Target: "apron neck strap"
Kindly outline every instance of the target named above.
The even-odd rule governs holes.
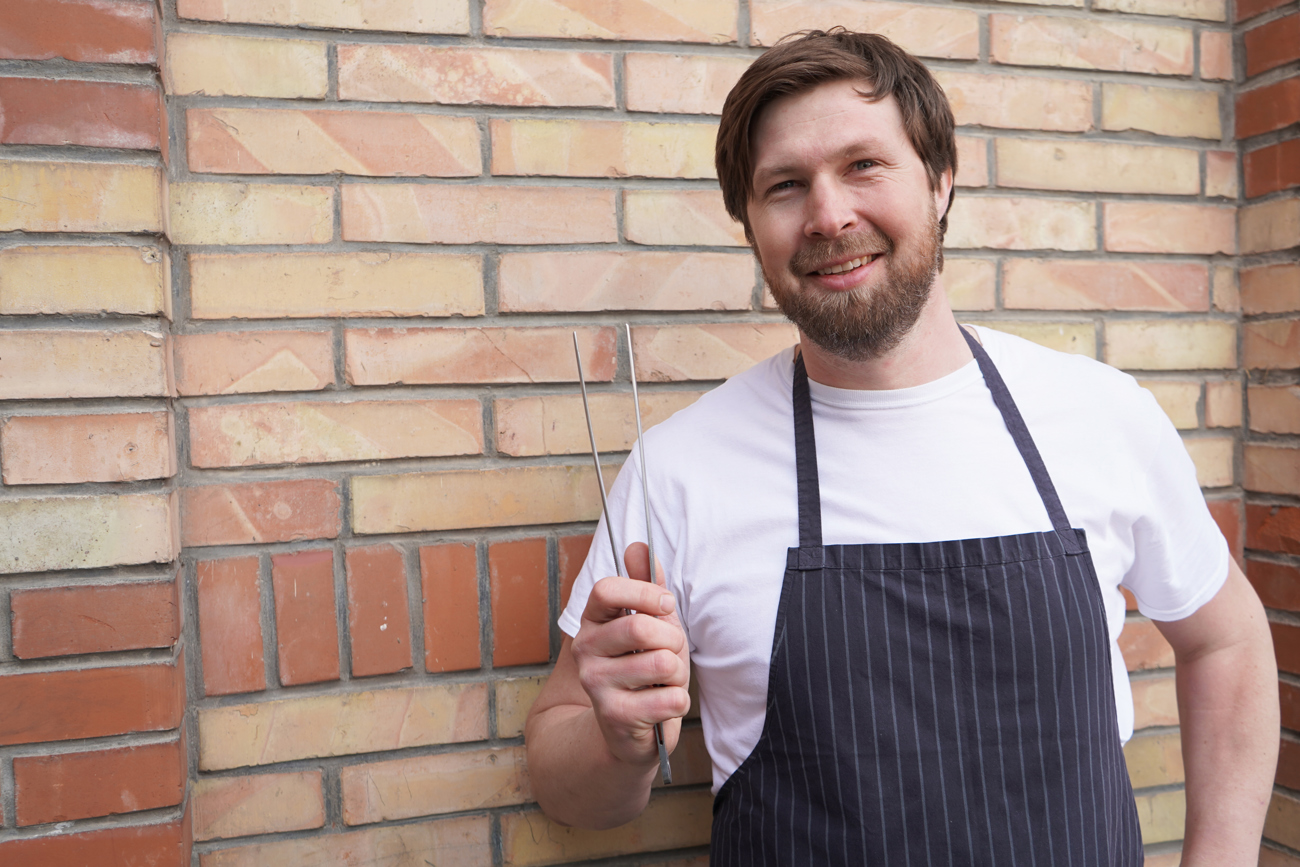
[[[821,509],[817,457],[809,383],[802,352],[798,352],[795,360],[793,384],[793,396],[800,548],[822,548]]]

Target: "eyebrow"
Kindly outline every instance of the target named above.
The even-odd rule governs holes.
[[[756,188],[760,181],[773,177],[798,172],[799,168],[796,164],[782,164],[771,167],[761,167],[756,169],[754,173],[754,183]],[[852,143],[829,156],[832,161],[842,161],[849,158],[878,144],[874,138],[865,142],[861,141]]]

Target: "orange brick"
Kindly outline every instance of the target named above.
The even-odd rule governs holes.
[[[168,391],[165,339],[162,334],[145,331],[11,330],[0,334],[0,399],[37,399],[166,396]]]
[[[1243,325],[1244,353],[1244,367],[1248,369],[1287,369],[1300,367],[1300,319],[1276,319],[1256,322],[1248,322]]]
[[[192,464],[197,467],[246,466],[263,464],[308,463],[394,459],[404,457],[480,454],[483,446],[481,408],[477,400],[410,400],[384,401],[265,403],[192,408],[189,413]]]
[[[155,246],[70,246],[61,244],[12,247],[0,251],[0,314],[97,314],[102,312],[141,315],[171,315],[170,262],[166,252]]]
[[[1292,13],[1246,30],[1242,37],[1246,63],[1246,75],[1252,76],[1300,59],[1300,13]]]
[[[272,556],[272,580],[274,593],[280,681],[283,686],[337,680],[340,674],[333,572],[333,551],[327,549]]]
[[[218,332],[176,335],[173,340],[176,387],[180,395],[197,395],[319,390],[333,384],[333,334],[325,331],[260,331]]]
[[[482,10],[484,34],[500,37],[545,37],[575,39],[613,39],[647,41],[724,43],[736,41],[737,0],[695,0],[687,5],[670,0],[648,0],[632,5],[612,4],[598,0],[570,0],[561,6],[544,0],[486,0]]]
[[[742,225],[727,215],[719,190],[629,190],[624,192],[624,215],[626,238],[633,243],[651,245],[716,246],[747,246]]]
[[[558,540],[560,583],[560,609],[563,610],[567,605],[570,594],[579,572],[587,557],[594,538],[591,534],[572,536],[561,536]],[[498,696],[498,726],[501,726],[501,696],[499,691]],[[499,733],[499,736],[507,736]]]
[[[131,583],[103,586],[83,586],[14,590],[11,596],[12,642],[14,656],[22,659],[170,647],[175,643],[179,634],[179,615],[175,582]]]
[[[1198,151],[1171,147],[1076,141],[998,139],[995,144],[999,186],[1052,190],[1183,195],[1196,195],[1201,189]]]
[[[58,58],[82,62],[150,64],[158,58],[154,43],[155,27],[155,5],[147,0],[132,0],[106,5],[95,0],[66,0],[53,4],[45,0],[7,0],[4,32],[0,36],[0,58],[43,60]]]
[[[1243,502],[1238,496],[1224,499],[1207,499],[1207,507],[1229,546],[1231,553],[1240,565],[1244,564],[1243,541]]]
[[[1211,382],[1206,385],[1205,416],[1207,427],[1240,427],[1242,423],[1242,390],[1240,382],[1233,380],[1225,382]]]
[[[1172,673],[1162,673],[1155,676],[1134,677],[1131,681],[1135,710],[1135,731],[1153,726],[1178,725],[1178,712],[1174,677]]]
[[[278,184],[214,183],[171,183],[170,188],[170,237],[173,243],[191,245],[315,244],[331,241],[333,231],[334,191],[330,187]]]
[[[744,324],[720,323],[654,327],[646,326],[633,329],[633,340],[638,366],[637,373],[639,378],[650,381],[707,380],[725,379],[747,369],[756,363],[797,342],[797,331],[792,324]]]
[[[188,848],[185,843],[186,823],[183,819],[161,824],[126,826],[79,833],[51,834],[23,839],[11,839],[0,845],[0,856],[10,863],[26,865],[69,864],[92,864],[103,859],[105,853],[111,853],[112,858],[122,864],[145,864],[169,867],[183,865],[188,857]]]
[[[1174,663],[1173,650],[1154,624],[1145,618],[1131,618],[1126,621],[1118,643],[1129,672],[1151,669],[1172,668]]]
[[[1235,252],[1235,208],[1184,204],[1132,202],[1107,202],[1103,208],[1103,228],[1106,250],[1119,252],[1207,254]]]
[[[1238,194],[1237,154],[1231,151],[1207,151],[1206,156],[1206,171],[1205,192],[1206,196],[1236,199]]]
[[[0,121],[0,144],[69,145],[154,150],[159,150],[161,92],[157,87],[68,80],[46,80],[35,78],[0,78],[0,105],[4,105],[4,114]]]
[[[955,311],[992,310],[995,305],[996,266],[992,260],[978,259],[958,259],[946,256],[942,279],[950,304]]]
[[[1250,491],[1294,496],[1300,489],[1300,449],[1286,446],[1247,443],[1244,448],[1245,488]]]
[[[1288,139],[1246,153],[1243,160],[1246,194],[1249,199],[1284,190],[1300,187],[1300,143],[1300,139]]]
[[[959,187],[985,187],[989,185],[988,139],[958,135],[956,139],[958,171],[953,183]]]
[[[1241,313],[1240,291],[1238,285],[1236,267],[1221,265],[1214,265],[1211,269],[1211,286],[1213,301],[1213,308],[1218,311],[1234,313]]]
[[[755,282],[753,257],[742,253],[610,252],[573,252],[503,253],[499,269],[499,311],[504,312],[534,312],[628,310],[749,310]]]
[[[204,560],[196,563],[196,575],[199,627],[202,650],[203,686],[206,695],[221,695],[262,690],[266,688],[259,582],[259,561],[257,556],[219,560]]]
[[[1096,207],[1093,203],[1021,198],[982,196],[960,196],[953,202],[949,228],[944,240],[945,246],[956,249],[973,248],[1013,249],[1017,250],[1048,249],[1079,251],[1096,249]]]
[[[1188,28],[1123,21],[1092,20],[1081,18],[994,14],[990,16],[990,58],[996,63],[1033,66],[1047,66],[1170,75],[1190,75],[1193,70],[1192,31]]]
[[[1247,389],[1251,429],[1259,432],[1281,434],[1293,434],[1300,433],[1300,386],[1252,386]]]
[[[177,548],[173,498],[165,494],[119,494],[98,496],[15,498],[0,500],[0,525],[6,528],[0,536],[0,573],[32,572],[165,562],[175,559]]]
[[[1262,603],[1268,608],[1294,612],[1300,612],[1300,569],[1288,564],[1263,561],[1251,559],[1246,565],[1246,574],[1259,596]]]
[[[1237,93],[1236,120],[1236,135],[1238,139],[1244,139],[1283,128],[1300,120],[1300,78],[1284,78],[1276,82]]]
[[[1232,81],[1233,75],[1232,33],[1225,31],[1213,31],[1205,30],[1200,33],[1200,53],[1201,59],[1200,74],[1203,79]]]
[[[1102,89],[1102,128],[1106,130],[1138,130],[1171,137],[1194,137],[1219,140],[1222,136],[1219,114],[1219,100],[1216,91],[1113,83],[1104,83]]]
[[[218,545],[252,544],[335,538],[340,534],[340,500],[337,481],[307,479],[233,484],[186,486],[181,489],[182,543],[187,547]]]
[[[175,806],[181,803],[184,797],[186,772],[181,740],[119,749],[14,758],[13,765],[17,826],[24,826],[66,821]]]
[[[1263,505],[1247,504],[1246,509],[1247,547],[1280,553],[1293,554],[1300,554],[1300,508],[1276,505]]]
[[[479,175],[482,168],[477,123],[471,118],[389,112],[217,108],[213,109],[191,109],[186,113],[189,169],[195,172],[299,175],[341,173],[350,175],[462,177]]]
[[[524,175],[578,177],[639,177],[703,179],[715,177],[714,148],[717,127],[713,122],[687,123],[624,121],[526,119],[495,119],[490,122],[492,149],[491,171],[495,175]]]
[[[521,106],[585,106],[611,108],[615,107],[612,54],[492,48],[486,49],[414,45],[339,45],[338,50],[339,99],[346,100],[447,104],[479,104]]]
[[[532,799],[523,747],[506,747],[400,759],[342,768],[341,776],[344,823],[352,825],[521,804]]]
[[[750,63],[746,58],[714,56],[632,52],[624,56],[624,75],[627,110],[656,113],[720,115],[726,96]]]
[[[549,637],[547,546],[545,538],[489,543],[488,556],[491,609],[494,640],[493,667],[499,667],[548,662],[550,658]]]
[[[351,644],[352,676],[357,677],[393,673],[412,666],[410,621],[407,600],[405,569],[401,550],[389,545],[351,548],[346,551],[346,569],[348,612],[348,630]]]
[[[1290,674],[1300,674],[1300,627],[1287,623],[1273,621],[1269,623],[1273,638],[1274,649],[1280,671]]]
[[[665,792],[652,796],[644,812],[631,822],[612,830],[592,831],[561,826],[549,820],[539,811],[503,813],[501,817],[502,850],[505,863],[515,865],[541,865],[609,857],[629,853],[679,848],[707,844],[710,835],[712,796],[706,791]]]
[[[577,395],[550,395],[532,397],[497,399],[493,404],[497,425],[496,436],[499,452],[515,456],[558,454],[584,454],[589,452],[590,444],[581,397]],[[636,421],[630,393],[590,395],[589,404],[599,452],[627,451],[634,442],[636,437]],[[640,399],[643,423],[647,429],[698,399],[702,391],[670,391],[666,392],[642,393]]]
[[[161,170],[154,166],[128,164],[0,160],[0,188],[6,191],[0,201],[0,231],[57,232],[97,232],[160,233],[163,227],[162,210],[159,193],[162,183]]]
[[[325,815],[321,770],[200,779],[193,784],[192,822],[195,840],[206,840],[320,828],[324,825]]]
[[[1209,282],[1207,269],[1203,265],[1156,262],[1128,262],[1064,260],[1016,259],[1004,263],[1003,286],[1003,303],[1007,308],[1030,309],[1049,309],[1206,311],[1209,305]]]
[[[998,128],[1079,132],[1093,129],[1093,102],[1092,85],[1086,82],[1037,77],[937,70],[935,76],[949,98],[958,125],[975,125]]]
[[[419,549],[423,601],[425,668],[431,672],[477,669],[481,666],[480,645],[480,615],[476,548],[471,544],[446,544]]]
[[[1242,22],[1275,8],[1286,5],[1285,0],[1240,0],[1235,4],[1236,15],[1234,19],[1238,22]]]
[[[469,34],[469,8],[465,0],[448,0],[432,3],[397,2],[389,0],[339,4],[333,0],[300,0],[287,4],[268,4],[259,0],[177,0],[178,17],[220,22],[279,25],[356,30],[386,30],[419,33]]]
[[[1243,312],[1248,314],[1285,313],[1300,309],[1300,264],[1281,263],[1242,269],[1240,273],[1242,304]]]
[[[167,39],[164,80],[168,94],[188,95],[323,99],[328,91],[327,44],[320,41],[257,38],[222,34],[170,32]]]
[[[31,416],[10,418],[0,430],[0,452],[3,456],[3,479],[5,484],[46,484],[130,481],[171,477],[176,471],[171,418],[167,412],[72,416]]]
[[[350,184],[343,186],[343,234],[344,240],[456,244],[490,243],[511,244],[604,243],[617,241],[614,190],[582,188],[528,187],[508,186],[379,185]]]
[[[1241,253],[1245,255],[1283,250],[1300,245],[1300,197],[1276,199],[1259,204],[1243,206],[1238,212],[1238,229]]]
[[[771,45],[788,33],[811,28],[826,29],[834,25],[843,25],[852,30],[881,33],[918,56],[974,60],[978,55],[978,20],[975,11],[885,2],[862,3],[845,0],[751,0],[751,28],[753,40],[760,45]]]
[[[469,816],[424,823],[385,827],[338,834],[327,834],[237,846],[205,852],[201,858],[201,867],[262,867],[269,864],[284,865],[368,865],[385,863],[419,865],[436,864],[440,867],[475,867],[492,862],[489,819],[485,816]]]

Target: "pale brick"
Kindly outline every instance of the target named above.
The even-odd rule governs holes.
[[[1231,81],[1234,75],[1233,70],[1232,33],[1225,31],[1207,31],[1201,31],[1200,38],[1201,42],[1200,49],[1201,60],[1200,73],[1202,79]]]
[[[484,312],[482,259],[479,255],[384,252],[368,252],[224,255],[190,254],[192,316],[198,319],[347,317],[478,316]]]
[[[36,572],[69,569],[84,569],[171,561],[176,555],[174,507],[165,493],[19,499],[0,500],[0,523],[5,529],[0,536],[0,573]]]
[[[347,184],[342,189],[342,235],[345,240],[417,243],[464,244],[485,243],[518,244],[609,243],[618,241],[615,214],[615,191],[606,189],[506,186]]]
[[[576,329],[587,381],[610,381],[615,373],[617,336],[614,328],[425,328],[387,329],[356,329],[345,331],[346,377],[351,385],[574,382],[578,378],[572,337]]]
[[[496,681],[494,686],[496,702],[496,737],[501,738],[523,737],[527,715],[546,682],[547,676],[541,676],[514,678]]]
[[[173,337],[174,362],[177,393],[184,395],[233,394],[284,391],[306,391],[321,390],[334,383],[332,333],[323,331],[251,331],[184,334]]]
[[[1103,208],[1103,230],[1106,250],[1118,252],[1195,254],[1234,253],[1235,247],[1235,207],[1149,202],[1107,202]]]
[[[164,82],[168,93],[179,95],[231,96],[323,99],[328,92],[327,45],[323,42],[191,33],[170,33],[167,37]]]
[[[3,457],[3,480],[5,484],[69,484],[87,482],[111,482],[166,478],[176,474],[176,464],[171,418],[168,412],[146,413],[11,417],[0,430],[0,453]]]
[[[1183,782],[1185,774],[1181,750],[1181,738],[1177,732],[1153,734],[1136,734],[1124,747],[1125,758],[1132,786],[1136,789],[1153,787]]]
[[[1242,426],[1242,388],[1240,382],[1233,380],[1222,382],[1209,382],[1206,386],[1205,411],[1205,422],[1207,427],[1234,428]]]
[[[996,263],[992,260],[978,259],[956,259],[946,256],[941,285],[945,287],[951,307],[958,311],[971,311],[992,310],[995,305]]]
[[[995,144],[999,186],[1086,192],[1147,193],[1178,195],[1196,195],[1200,189],[1199,157],[1197,151],[1181,148],[1094,142],[999,139]]]
[[[514,456],[532,456],[554,454],[589,454],[590,443],[581,396],[573,394],[497,399],[495,405],[497,447],[500,452]],[[636,420],[630,393],[590,395],[589,401],[598,450],[603,453],[628,450],[636,440]],[[694,402],[703,392],[659,391],[640,394],[642,425],[647,429]],[[646,379],[646,374],[639,370],[638,375]]]
[[[1135,677],[1131,679],[1135,713],[1135,732],[1153,726],[1175,726],[1179,723],[1175,681],[1173,674],[1162,674],[1152,677]]]
[[[1193,70],[1192,31],[1188,28],[1113,20],[1000,14],[992,14],[990,18],[990,58],[996,63],[1016,65],[1058,67],[1172,75],[1190,75]]]
[[[167,254],[155,246],[51,246],[13,247],[0,251],[0,315],[117,313],[122,314],[171,316],[170,268]]]
[[[1207,151],[1206,156],[1206,170],[1205,191],[1206,197],[1221,197],[1235,200],[1239,194],[1237,153],[1233,151]]]
[[[339,99],[346,100],[448,104],[480,104],[522,106],[583,106],[613,108],[615,104],[612,54],[496,48],[487,49],[413,45],[365,45],[339,45]]]
[[[499,266],[499,311],[506,312],[602,311],[611,310],[742,310],[750,308],[755,279],[753,260],[748,254],[731,253],[601,252],[576,253],[549,252],[503,254]]]
[[[1198,407],[1201,395],[1201,386],[1199,382],[1159,380],[1139,380],[1139,385],[1150,391],[1175,427],[1179,429],[1195,429],[1199,427],[1199,418]]]
[[[220,22],[298,26],[354,30],[385,30],[415,33],[468,34],[470,24],[468,0],[365,0],[361,2],[339,2],[335,0],[297,0],[269,3],[264,0],[177,0],[178,17]]]
[[[589,466],[539,466],[378,476],[356,476],[351,479],[351,520],[354,533],[369,534],[594,521],[601,509],[595,470]],[[605,479],[611,483],[614,474],[605,469]]]
[[[1300,386],[1252,386],[1247,389],[1251,429],[1258,432],[1280,434],[1300,434]]]
[[[1211,270],[1213,309],[1223,312],[1240,313],[1242,308],[1238,283],[1235,267],[1231,266],[1215,265]]]
[[[725,98],[750,62],[749,58],[675,54],[656,53],[627,53],[624,59],[624,75],[627,109],[631,111],[676,114],[699,114],[720,115]]]
[[[269,865],[311,865],[315,867],[424,867],[435,864],[439,867],[481,867],[492,862],[490,822],[486,815],[446,819],[433,822],[376,828],[347,833],[320,835],[207,851],[201,857],[202,867],[265,867]]]
[[[1300,448],[1247,443],[1244,447],[1244,485],[1248,491],[1293,496],[1300,490]]]
[[[538,811],[501,814],[502,851],[504,864],[519,866],[554,864],[608,857],[636,852],[681,848],[707,844],[710,836],[712,797],[708,791],[666,792],[654,795],[642,814],[627,824],[610,830],[594,831],[561,826],[551,821]]]
[[[644,0],[635,4],[611,3],[601,0],[486,0],[483,9],[483,28],[487,35],[499,37],[547,37],[556,38],[715,43],[736,42],[737,0],[694,0],[684,3],[679,0]]]
[[[286,174],[301,175],[338,173],[365,176],[421,176],[448,177],[478,176],[482,169],[478,126],[474,119],[434,115],[368,111],[281,110],[232,108],[191,109],[186,113],[188,166],[194,172],[246,174]]]
[[[1222,137],[1218,95],[1215,91],[1149,86],[1115,83],[1104,83],[1102,87],[1102,129],[1115,131],[1138,130],[1171,137],[1192,137],[1218,140]]]
[[[449,753],[345,767],[341,773],[343,821],[351,825],[521,804],[532,799],[523,746]]]
[[[439,744],[484,740],[487,736],[487,687],[480,682],[389,689],[293,698],[258,703],[202,708],[198,710],[199,769],[210,771],[291,761],[300,759],[359,754]]]
[[[1003,277],[1003,304],[1009,309],[1206,311],[1209,305],[1208,271],[1204,265],[1157,262],[1017,259],[1005,262]]]
[[[296,463],[383,460],[400,458],[479,454],[483,446],[481,408],[477,400],[403,400],[379,401],[266,403],[192,408],[189,413],[191,463],[197,467],[220,467]]]
[[[218,183],[175,183],[170,185],[169,238],[177,245],[320,244],[330,240],[333,233],[334,190],[330,187],[274,184]]]
[[[717,323],[713,324],[638,327],[633,329],[633,340],[637,361],[637,374],[640,379],[651,381],[705,381],[729,378],[797,342],[798,334],[794,325],[787,323],[758,324]]]
[[[1125,320],[1109,322],[1106,327],[1106,362],[1121,369],[1154,370],[1229,369],[1236,367],[1237,349],[1237,334],[1235,324],[1223,321]]]
[[[1221,22],[1226,20],[1226,0],[1094,0],[1092,9],[1147,15],[1170,17],[1177,17]]]
[[[989,183],[988,139],[958,135],[956,141],[958,169],[954,184],[959,187],[986,187]]]
[[[1284,313],[1300,310],[1300,264],[1282,263],[1243,269],[1240,274],[1241,307],[1244,313],[1251,314]]]
[[[629,190],[624,192],[624,219],[626,238],[633,243],[651,245],[714,246],[748,246],[742,224],[733,220],[726,212],[720,190],[681,190],[675,191]]]
[[[493,119],[490,124],[492,152],[491,170],[494,175],[527,175],[579,177],[715,178],[714,149],[717,127],[714,123],[656,123],[633,121],[521,119]]]
[[[161,232],[163,223],[161,204],[162,173],[156,166],[103,163],[52,162],[0,160],[0,231],[59,232]]]
[[[979,325],[1014,335],[1054,350],[1097,358],[1097,349],[1095,327],[1089,322],[1031,322],[1016,320],[984,321],[968,320],[970,324]]]
[[[1288,249],[1300,245],[1300,197],[1291,197],[1242,207],[1238,212],[1238,225],[1240,252],[1245,255]]]
[[[1300,367],[1300,319],[1291,318],[1245,323],[1243,327],[1244,353],[1244,367],[1248,369],[1289,369]]]
[[[165,335],[146,331],[0,330],[0,399],[53,399],[70,398],[166,396],[169,392]]]
[[[1093,89],[1091,83],[1039,77],[1004,75],[936,70],[935,76],[949,98],[958,125],[975,125],[998,128],[1082,132],[1093,128]]]
[[[1202,487],[1213,488],[1231,486],[1234,482],[1234,463],[1235,441],[1227,437],[1199,438],[1185,439],[1184,444],[1196,468],[1198,482]]]
[[[1288,792],[1274,790],[1266,816],[1264,834],[1268,839],[1295,849],[1300,847],[1300,799]]]
[[[959,196],[953,203],[948,231],[945,237],[945,246],[952,248],[989,248],[1023,250],[1042,249],[1081,251],[1096,249],[1096,207],[1094,203],[1022,198]]]
[[[321,771],[315,771],[199,779],[191,785],[191,813],[194,838],[199,841],[319,828],[324,825],[325,817]]]
[[[911,53],[924,57],[976,59],[979,51],[978,18],[974,10],[883,2],[862,3],[853,0],[751,0],[751,31],[754,42],[760,45],[771,45],[786,34],[811,28],[827,29],[835,25],[842,25],[852,30],[878,33],[889,38]]]
[[[1184,833],[1186,806],[1186,796],[1182,789],[1139,795],[1135,797],[1142,839],[1144,844],[1181,840]]]

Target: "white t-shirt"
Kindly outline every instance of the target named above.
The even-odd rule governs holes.
[[[788,349],[735,377],[645,434],[656,552],[677,601],[698,680],[704,737],[711,757],[715,792],[755,747],[763,727],[770,655],[787,549],[798,544],[792,401],[793,349]],[[1116,643],[1126,613],[1120,583],[1134,593],[1142,613],[1155,620],[1183,619],[1212,597],[1226,579],[1230,552],[1209,513],[1180,437],[1151,395],[1128,375],[1090,359],[1052,351],[1004,333],[979,327],[977,334],[1008,385],[1046,464],[1071,524],[1085,530],[1108,614],[1118,727],[1124,741],[1133,731],[1133,705],[1125,665]],[[818,453],[824,544],[925,542],[1010,535],[1051,530],[1043,503],[973,360],[956,372],[918,387],[879,391],[845,390],[810,382]],[[610,512],[620,550],[646,536],[635,448],[608,496]],[[593,581],[615,572],[603,522],[558,623],[567,635],[576,635]]]

